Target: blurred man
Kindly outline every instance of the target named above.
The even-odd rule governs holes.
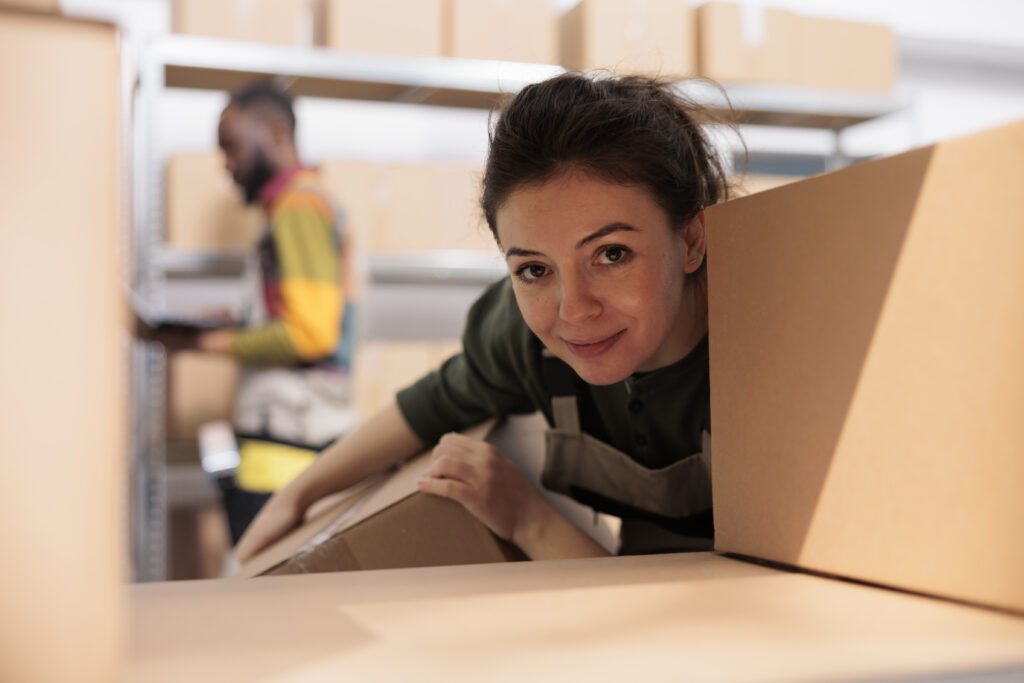
[[[354,426],[347,376],[351,358],[353,310],[354,259],[341,214],[318,186],[313,172],[301,165],[295,145],[295,117],[290,99],[269,83],[260,82],[235,93],[221,115],[218,134],[227,170],[244,193],[246,203],[259,205],[268,215],[267,229],[257,246],[262,278],[263,321],[245,329],[217,329],[199,333],[190,346],[204,351],[234,355],[244,363],[235,404],[234,428],[241,440],[244,467],[246,437],[318,451]],[[262,494],[247,497],[241,512],[228,501],[233,537],[237,538],[267,496]]]

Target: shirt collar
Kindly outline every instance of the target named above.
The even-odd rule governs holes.
[[[259,201],[265,207],[270,207],[278,196],[290,183],[294,178],[306,169],[299,164],[278,173],[265,184],[259,193]]]

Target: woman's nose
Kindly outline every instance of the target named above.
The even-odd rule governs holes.
[[[560,307],[560,317],[567,322],[575,324],[582,322],[594,317],[601,312],[602,308],[600,299],[590,283],[584,277],[576,276],[563,277],[562,283]]]

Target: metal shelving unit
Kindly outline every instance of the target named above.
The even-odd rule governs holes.
[[[161,36],[139,46],[134,94],[133,163],[134,286],[149,301],[162,301],[162,284],[167,273],[177,271],[224,273],[243,266],[240,255],[187,253],[164,246],[164,210],[161,160],[156,157],[156,116],[160,95],[166,88],[231,90],[257,77],[277,77],[295,96],[312,96],[446,107],[492,108],[524,86],[563,72],[559,66],[432,57],[412,57],[341,53],[325,49],[255,44],[192,36]],[[166,463],[163,401],[165,358],[161,349],[140,342],[134,353],[133,394],[137,404],[133,435],[135,510],[146,518],[139,521],[134,553],[138,580],[164,579],[166,536]],[[839,133],[847,127],[897,111],[901,105],[896,99],[771,86],[717,88],[696,80],[679,85],[685,94],[723,112],[731,105],[741,123],[826,129],[835,133],[834,163],[841,164],[844,160]],[[434,253],[415,258],[381,257],[369,261],[370,281],[402,285],[457,284],[483,285],[503,275],[503,266],[486,255]]]

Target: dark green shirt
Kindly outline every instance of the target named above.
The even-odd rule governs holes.
[[[542,411],[550,425],[553,421],[550,397],[541,371],[541,341],[528,329],[515,301],[509,277],[491,285],[470,309],[463,341],[464,351],[398,394],[398,404],[408,424],[425,444],[434,444],[446,432],[461,430],[492,416]],[[615,447],[649,469],[659,469],[701,450],[701,427],[708,428],[709,378],[707,336],[686,357],[671,365],[651,372],[639,373],[612,385],[598,386],[581,383],[578,398],[581,430]]]

